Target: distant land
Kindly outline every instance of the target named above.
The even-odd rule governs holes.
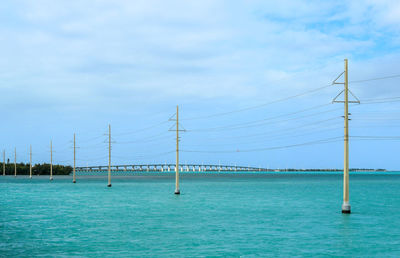
[[[269,169],[262,168],[258,169],[254,169],[253,172],[258,172],[256,171],[265,172],[342,172],[342,169],[318,168],[314,168],[298,169],[294,168],[278,169]],[[45,163],[43,164],[32,164],[32,175],[50,175],[50,164]],[[69,166],[53,164],[53,175],[71,175],[73,167]],[[17,175],[29,175],[29,164],[23,163],[17,163]],[[349,172],[390,172],[386,169],[380,168],[376,169],[366,168],[351,168]],[[14,175],[14,163],[5,163],[5,175]],[[0,168],[2,174],[3,170],[3,163],[0,162]],[[197,173],[219,171],[217,170],[208,170],[206,171],[199,172]],[[237,173],[246,173],[243,171],[238,171],[234,172],[228,170],[228,172]],[[135,170],[135,172],[141,172],[146,173],[146,171]],[[188,171],[182,171],[181,173],[190,172]],[[147,172],[156,172],[151,170]],[[174,173],[174,170],[169,171]],[[112,171],[115,172],[114,168]]]
[[[300,169],[291,168],[287,169],[268,169],[267,171],[286,172],[286,171],[307,172],[341,172],[344,170],[342,169]],[[350,168],[349,171],[352,172],[389,172],[385,169],[380,168],[378,169],[360,168]]]
[[[49,175],[50,173],[50,164],[46,163],[42,163],[44,164],[32,164],[32,174],[35,175]],[[53,175],[69,175],[72,171],[72,167],[70,166],[58,165],[53,164],[52,168],[53,172]],[[28,162],[28,164],[22,163],[16,163],[17,173],[17,175],[29,175],[30,173],[30,166]],[[6,163],[5,166],[5,174],[8,175],[14,175],[15,171],[15,167],[14,163]],[[0,163],[0,169],[2,175],[3,173],[3,163]]]

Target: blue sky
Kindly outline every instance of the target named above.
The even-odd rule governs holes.
[[[166,122],[179,104],[182,124],[188,131],[182,135],[182,163],[221,163],[283,168],[328,167],[341,168],[343,161],[343,142],[339,139],[333,142],[287,148],[283,147],[343,136],[343,106],[339,104],[326,105],[341,91],[340,86],[332,86],[309,94],[272,104],[265,104],[327,85],[343,70],[343,58],[349,58],[349,80],[353,81],[400,74],[400,4],[396,1],[125,1],[3,1],[0,5],[0,86],[2,118],[0,149],[5,149],[7,157],[13,160],[12,151],[17,147],[17,161],[27,162],[29,145],[33,144],[34,162],[49,162],[49,141],[53,140],[55,163],[72,164],[71,140],[75,131],[77,135],[78,165],[107,164],[106,135],[108,124],[112,125],[113,145],[113,163],[125,164],[155,162],[174,163],[174,134],[167,131],[173,124]],[[369,104],[351,106],[350,136],[399,136],[399,102]],[[353,138],[351,142],[350,167],[363,167],[399,169],[396,152],[399,147],[399,140],[363,140]],[[351,90],[362,100],[400,97],[399,78],[381,80],[350,84]],[[219,116],[212,115],[260,105],[261,107]]]

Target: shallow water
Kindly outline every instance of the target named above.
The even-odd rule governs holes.
[[[353,214],[341,215],[342,191],[342,175],[338,173],[314,173],[306,174],[292,173],[200,175],[190,174],[181,174],[181,196],[174,195],[174,174],[155,174],[113,178],[111,188],[106,187],[106,177],[80,176],[76,184],[71,183],[72,177],[55,177],[55,181],[49,182],[47,177],[35,177],[31,180],[25,177],[0,177],[0,255],[10,257],[39,256],[175,256],[351,256],[400,257],[400,173],[370,174],[350,174],[350,200]]]

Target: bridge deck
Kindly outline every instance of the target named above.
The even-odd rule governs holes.
[[[273,170],[262,168],[253,167],[239,166],[207,164],[183,164],[179,166],[179,171],[184,172],[190,172],[219,171],[273,171]],[[138,164],[136,165],[113,165],[110,167],[112,171],[133,171],[131,172],[139,171],[137,172],[144,171],[170,172],[175,171],[176,164]],[[108,166],[86,166],[84,167],[77,167],[76,170],[81,171],[95,172],[108,171]]]

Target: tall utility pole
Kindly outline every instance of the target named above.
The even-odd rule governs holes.
[[[348,60],[346,59],[343,61],[345,62],[344,67],[345,71],[344,76],[344,169],[343,192],[343,196],[342,213],[351,213],[351,207],[349,203],[349,138],[348,117],[348,113],[349,115],[348,108]]]
[[[14,175],[16,178],[17,173],[16,158],[16,149],[15,147],[15,152],[14,167],[14,173],[15,171]]]
[[[32,145],[30,145],[30,165],[29,169],[30,173],[30,179],[32,179]]]
[[[73,144],[74,152],[73,150],[74,154],[74,158],[73,173],[73,183],[76,183],[76,147],[75,136],[75,132],[74,135],[74,139]]]
[[[50,162],[50,179],[52,182],[53,178],[53,158],[52,145],[52,141],[51,139],[50,144],[51,159]]]
[[[5,150],[3,150],[3,176],[5,176]]]
[[[179,183],[179,107],[177,104],[176,111],[176,168],[175,166],[176,174],[176,183],[175,194],[180,194]]]
[[[349,118],[349,114],[350,116],[348,105],[350,103],[356,103],[360,104],[359,99],[349,90],[348,85],[348,61],[346,58],[344,61],[344,70],[333,82],[333,84],[344,84],[344,90],[339,93],[333,100],[333,103],[344,103],[344,162],[343,186],[343,196],[342,213],[347,213],[347,214],[351,213],[351,207],[349,201],[349,122],[348,124]],[[338,101],[337,98],[344,92],[344,101]],[[344,82],[335,82],[344,74]],[[349,101],[349,93],[357,100],[354,101]]]
[[[179,142],[180,138],[179,137],[179,132],[181,131],[185,131],[184,129],[180,130],[179,119],[179,107],[177,104],[176,111],[176,119],[172,118],[174,117],[174,115],[168,120],[171,121],[176,121],[176,126],[175,130],[173,129],[173,125],[169,130],[170,131],[175,131],[176,133],[176,164],[175,168],[176,176],[176,183],[175,194],[180,194],[179,181]]]
[[[108,133],[109,139],[109,154],[108,171],[108,185],[106,186],[110,187],[112,186],[111,183],[111,126],[109,123],[109,135]]]

